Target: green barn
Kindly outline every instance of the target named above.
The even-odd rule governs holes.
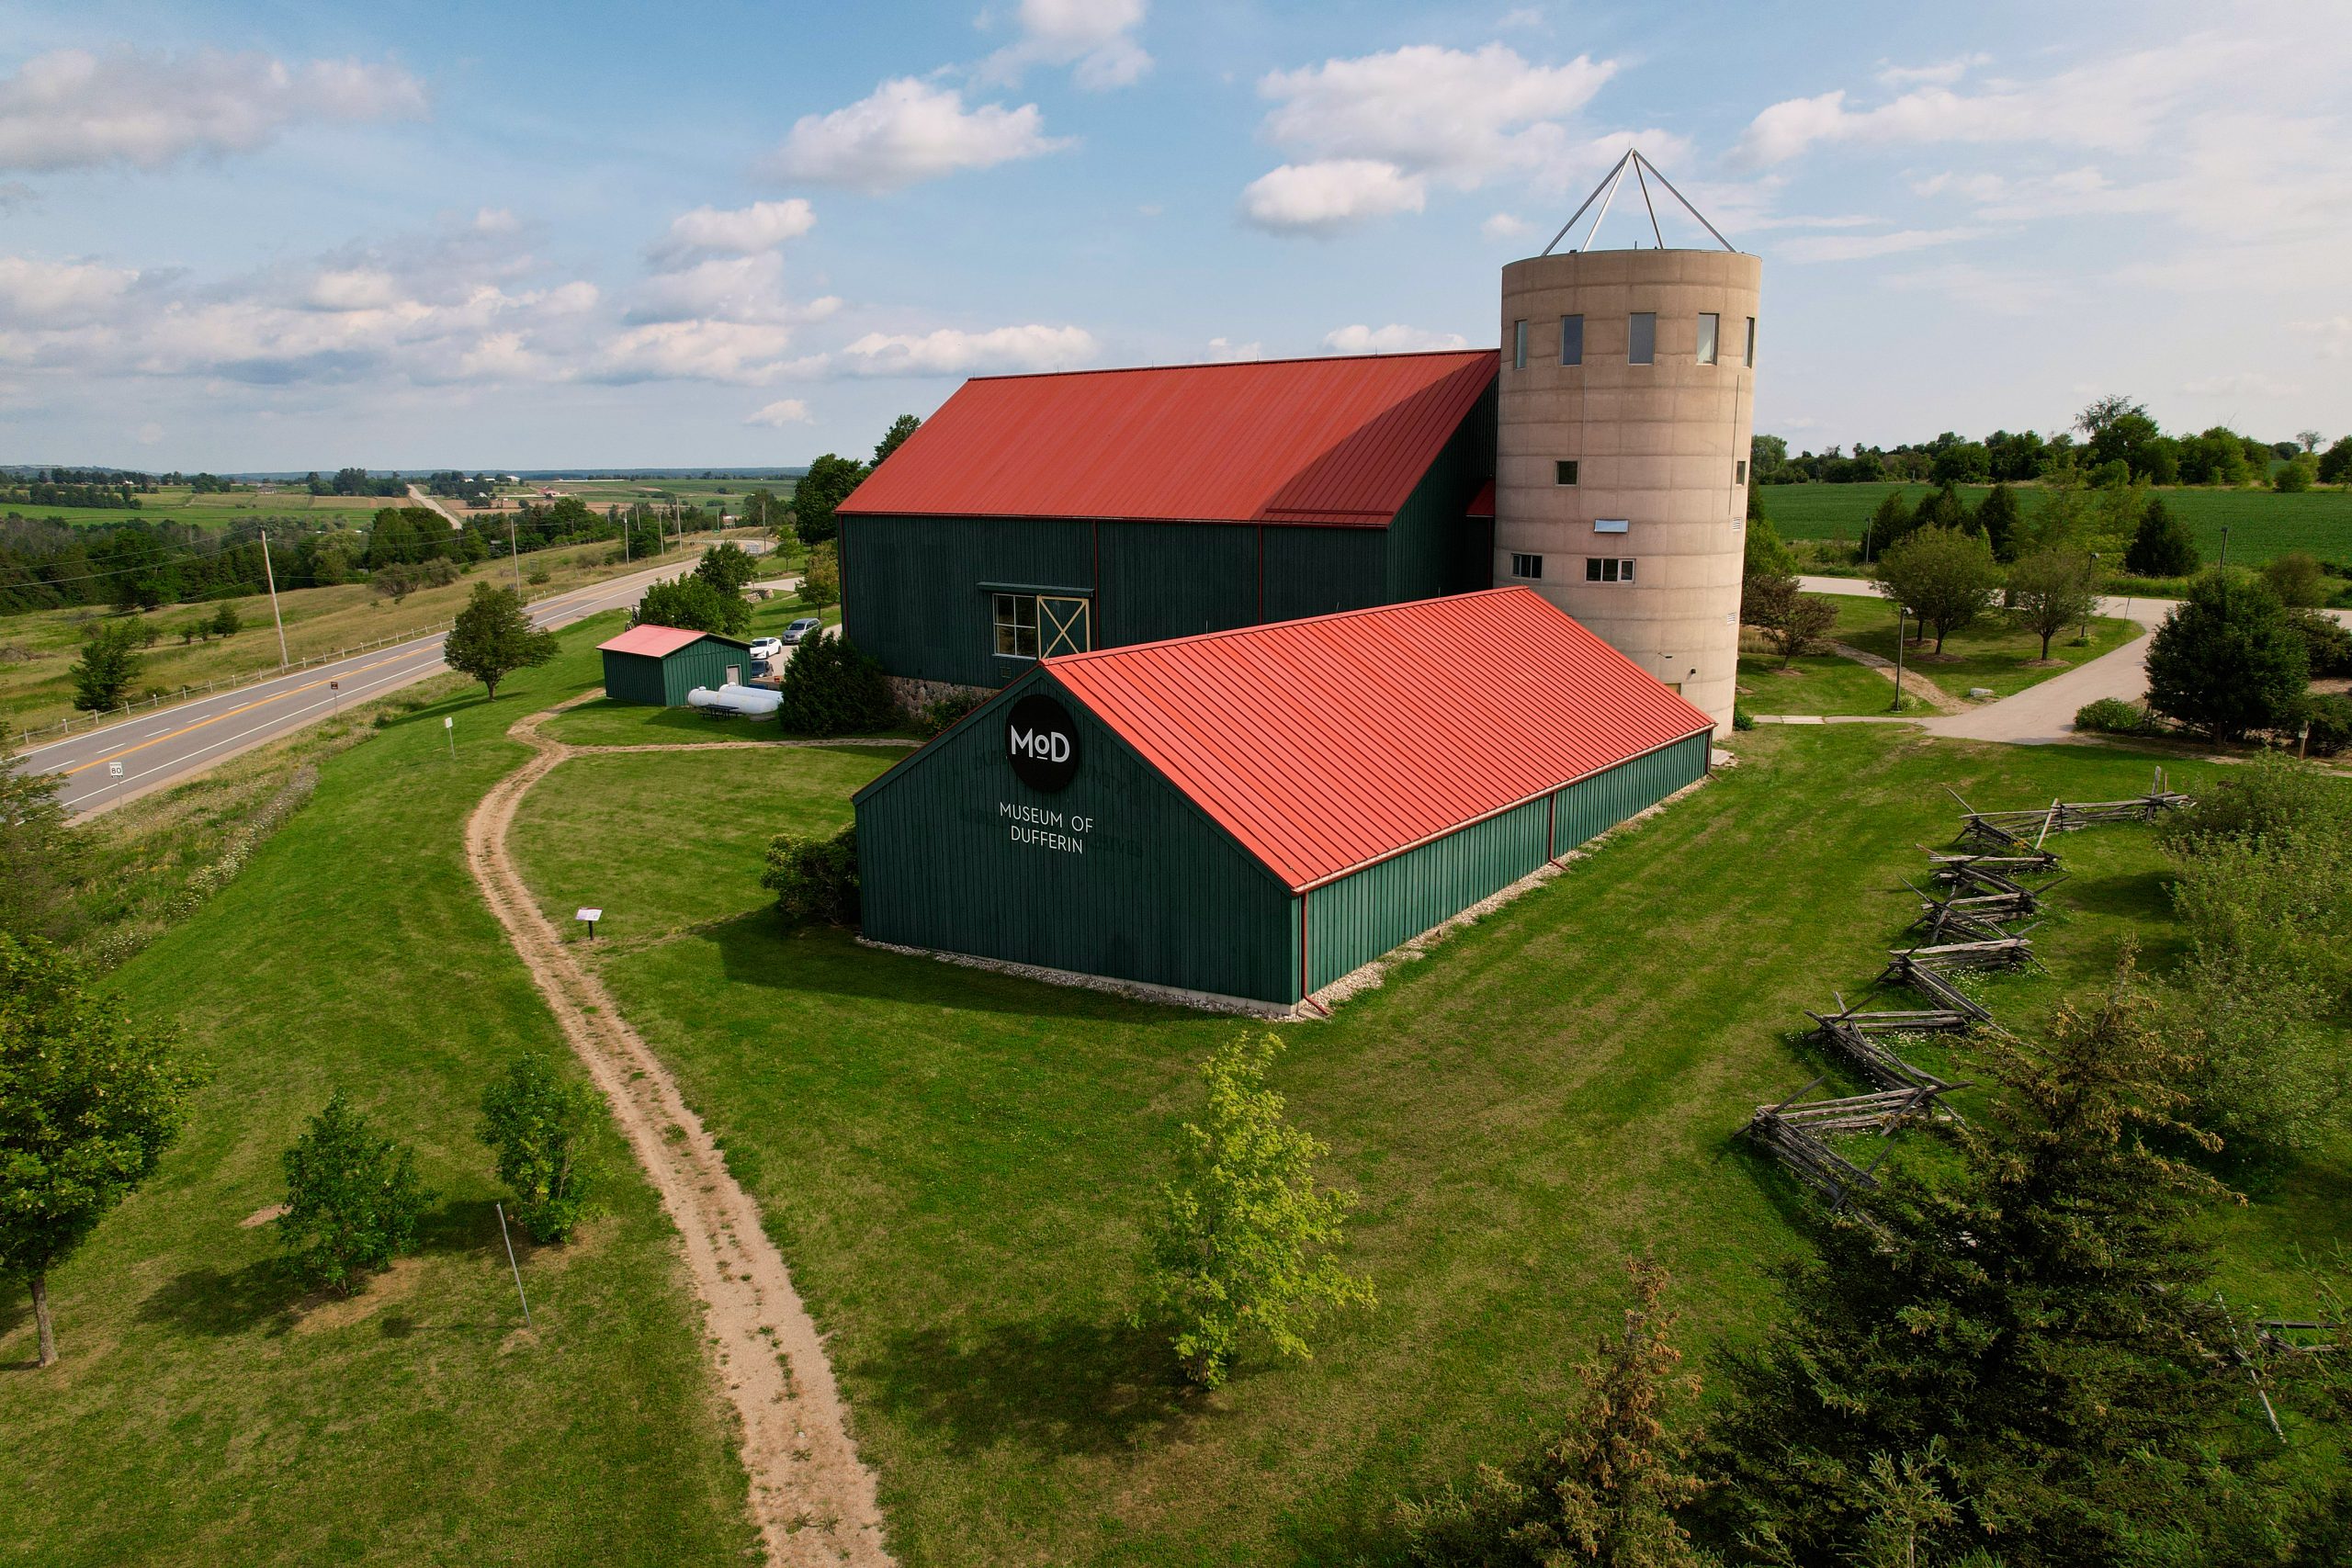
[[[1210,1000],[1291,1007],[1707,773],[1712,728],[1707,716],[1529,589],[1510,588],[1091,653],[1052,656],[854,797],[865,936],[885,943],[1171,988]]]
[[[750,646],[747,642],[712,633],[646,624],[636,626],[599,645],[603,658],[605,691],[608,698],[622,703],[673,706],[686,705],[688,694],[696,687],[715,689],[732,681],[739,682],[751,673]]]
[[[900,682],[995,690],[1026,671],[1037,659],[1481,589],[1491,583],[1496,355],[1465,351],[983,378],[968,381],[838,508],[846,635]]]

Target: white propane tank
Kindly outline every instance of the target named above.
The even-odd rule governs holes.
[[[689,693],[687,703],[693,707],[757,718],[774,716],[780,704],[780,694],[775,690],[728,682],[715,691],[698,686]]]

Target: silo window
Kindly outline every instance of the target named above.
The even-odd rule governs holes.
[[[1637,365],[1649,365],[1655,363],[1657,317],[1654,312],[1638,312],[1630,314],[1628,363]]]
[[[1543,575],[1543,558],[1541,555],[1514,553],[1511,557],[1511,574],[1515,579],[1540,580]]]
[[[1561,319],[1559,363],[1563,366],[1580,366],[1583,358],[1583,317],[1579,314],[1565,316]]]
[[[1741,459],[1736,461],[1736,473],[1735,483],[1739,484],[1745,484],[1747,480],[1748,465],[1747,459]]]
[[[1564,486],[1573,486],[1578,484],[1578,460],[1555,460],[1555,483]]]
[[[1514,332],[1514,368],[1524,369],[1528,362],[1529,323],[1524,319],[1515,321]]]
[[[1610,558],[1588,558],[1586,561],[1586,581],[1590,582],[1632,583],[1635,576],[1635,561],[1632,559]]]
[[[1715,365],[1718,361],[1718,344],[1720,318],[1718,313],[1701,313],[1698,317],[1696,360],[1700,365]]]
[[[1756,319],[1748,316],[1746,320],[1746,344],[1745,361],[1748,367],[1754,367],[1756,355]]]
[[[1038,599],[1035,594],[993,593],[994,650],[998,656],[1035,660],[1039,650]]]

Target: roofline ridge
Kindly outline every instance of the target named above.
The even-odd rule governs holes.
[[[965,383],[1023,379],[1041,379],[1089,375],[1108,375],[1194,369],[1210,370],[1236,369],[1257,366],[1317,363],[1353,363],[1424,358],[1474,356],[1500,354],[1499,344],[1490,349],[1473,345],[1456,349],[1430,349],[1388,353],[1300,355],[1239,360],[1199,361],[1074,368],[1050,371],[1020,371],[966,377]]]
[[[1196,644],[1252,635],[1310,622],[1323,622],[1400,613],[1433,604],[1520,593],[1557,611],[1558,607],[1525,584],[1510,583],[1487,588],[1298,617],[1284,621],[1263,622],[1219,630],[1067,654],[1047,656],[1038,660],[1038,667],[1054,669],[1182,644]]]

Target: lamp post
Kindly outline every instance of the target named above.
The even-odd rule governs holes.
[[[1898,604],[1898,627],[1896,670],[1894,697],[1890,712],[1899,714],[1902,699],[1902,685],[1904,674],[1904,658],[1906,621],[1910,614],[1907,607]]]
[[[2098,552],[2091,552],[2089,556],[2094,590],[2094,595],[2086,610],[2082,629],[2082,640],[2085,647],[2089,646],[2088,623],[2092,610],[2096,608],[2098,596],[2097,590],[2098,585],[2098,566],[2100,558]]]

